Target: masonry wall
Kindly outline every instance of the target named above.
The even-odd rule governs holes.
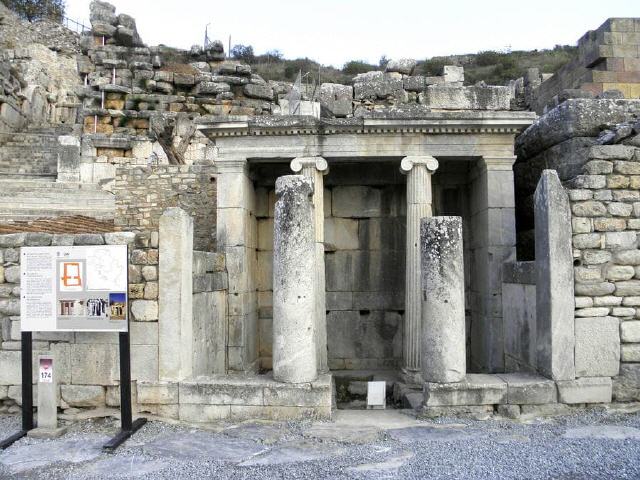
[[[638,235],[640,231],[640,148],[626,145],[608,145],[591,147],[583,173],[570,180],[568,194],[571,201],[575,282],[575,364],[577,377],[614,377],[613,399],[620,401],[639,400],[640,393],[640,252]]]
[[[101,234],[64,234],[24,233],[0,235],[0,318],[2,343],[0,350],[0,412],[14,412],[21,401],[20,384],[20,246],[129,244],[129,294],[131,346],[132,380],[139,382],[157,382],[158,378],[158,248],[158,238],[156,233],[144,233],[116,232]],[[65,409],[76,407],[99,407],[119,405],[119,390],[117,386],[119,380],[118,333],[33,332],[34,359],[40,354],[54,354],[58,365],[60,390],[60,408]],[[37,375],[37,362],[34,362],[33,382],[35,386]]]
[[[532,90],[529,107],[541,114],[547,108],[554,108],[562,98],[569,98],[589,95],[594,96],[610,90],[617,90],[626,98],[640,98],[640,18],[610,18],[596,30],[589,31],[578,40],[578,51],[576,57],[552,76],[540,82],[534,78],[524,80]],[[576,92],[581,89],[582,93]]]
[[[504,321],[505,368],[506,372],[536,371],[537,322],[536,317],[536,277],[535,262],[510,262],[503,265],[502,293],[503,317]]]
[[[198,250],[214,251],[216,243],[216,186],[214,168],[201,166],[156,165],[158,166],[126,166],[118,167],[114,189],[116,196],[116,225],[133,230],[157,230],[159,219],[165,209],[171,207],[180,207],[194,218],[194,248]]]

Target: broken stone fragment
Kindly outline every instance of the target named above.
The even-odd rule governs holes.
[[[329,83],[321,84],[319,98],[324,117],[325,116],[344,117],[352,115],[353,95],[353,87],[345,85]]]
[[[261,99],[270,101],[274,99],[274,94],[273,90],[270,86],[266,85],[246,84],[243,89],[245,96],[252,98]]]
[[[117,18],[115,14],[116,9],[111,3],[95,0],[90,3],[89,9],[90,11],[90,20],[93,27],[94,21],[101,22],[114,25],[117,23]]]
[[[413,72],[417,63],[416,60],[412,59],[403,58],[403,59],[394,60],[390,60],[385,68],[385,72],[395,72],[400,73],[406,75],[411,75]]]

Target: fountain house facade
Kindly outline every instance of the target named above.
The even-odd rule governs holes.
[[[129,310],[133,391],[137,411],[190,422],[252,418],[330,418],[335,408],[365,408],[367,381],[386,381],[388,407],[412,408],[426,417],[448,414],[501,415],[567,411],[571,406],[640,400],[640,140],[637,44],[638,19],[611,19],[579,40],[576,58],[551,77],[532,70],[508,86],[464,85],[464,68],[446,65],[439,76],[420,75],[413,60],[390,61],[385,70],[356,75],[351,85],[322,84],[314,91],[285,82],[267,81],[245,64],[227,59],[220,41],[182,53],[143,45],[131,16],[117,15],[112,5],[94,0],[91,5],[92,28],[80,36],[64,29],[45,37],[7,13],[0,38],[24,38],[25,49],[1,43],[0,63],[0,202],[0,411],[15,411],[20,401],[20,248],[26,246],[127,244],[129,248]],[[117,407],[118,403],[118,348],[116,335],[66,332],[34,334],[34,350],[57,359],[60,409]]]

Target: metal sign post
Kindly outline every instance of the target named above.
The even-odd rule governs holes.
[[[28,431],[34,429],[33,412],[33,398],[32,375],[32,332],[21,332],[21,368],[22,400],[22,428],[20,431],[0,442],[0,450],[6,449],[18,440],[27,435]]]
[[[102,447],[105,451],[112,452],[146,423],[147,419],[141,417],[132,422],[131,385],[130,346],[129,331],[119,333],[120,378],[120,394],[121,400],[120,404],[121,418],[121,431]]]

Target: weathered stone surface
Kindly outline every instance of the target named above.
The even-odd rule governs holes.
[[[109,344],[76,344],[70,346],[71,350],[71,380],[74,385],[112,385],[119,377],[119,365],[118,346]]]
[[[334,217],[353,218],[362,218],[379,217],[383,216],[382,193],[380,189],[363,186],[347,186],[343,187],[335,187],[332,192],[332,213]]]
[[[602,125],[614,124],[623,122],[635,113],[637,115],[640,111],[640,105],[636,102],[617,100],[569,99],[542,116],[522,134],[516,139],[516,150],[520,159],[530,158],[554,145],[575,137],[597,137],[600,133]],[[595,150],[592,159],[609,159],[609,156],[604,156]]]
[[[265,447],[252,441],[234,438],[222,435],[205,432],[191,432],[182,434],[174,434],[161,436],[144,446],[143,450],[150,455],[183,459],[199,460],[206,458],[219,461],[236,463],[254,456],[266,451]]]
[[[139,321],[153,321],[158,320],[158,302],[151,300],[134,300],[131,304],[131,312],[134,320]]]
[[[580,378],[575,380],[561,381],[556,382],[558,388],[559,402],[568,404],[585,403],[607,403],[611,401],[612,395],[612,383],[611,378],[590,377]]]
[[[620,336],[622,342],[631,343],[640,343],[640,321],[625,321],[621,323]]]
[[[3,366],[0,369],[0,385],[17,385],[21,383],[21,362],[20,364],[21,355],[19,351],[0,351],[0,364]]]
[[[102,452],[102,446],[109,438],[105,436],[89,435],[79,439],[52,441],[46,443],[47,447],[43,448],[42,443],[38,442],[19,445],[15,445],[4,453],[0,461],[9,472],[15,475],[23,474],[32,470],[60,463],[67,463],[78,464],[90,461],[100,456]]]
[[[506,403],[507,399],[507,383],[498,377],[484,374],[467,374],[465,379],[461,382],[444,384],[434,383],[426,383],[424,389],[425,407],[437,406],[460,405],[485,405]]]
[[[510,106],[510,91],[508,87],[490,86],[455,87],[443,85],[431,85],[426,88],[424,92],[420,94],[420,102],[432,108],[451,110],[509,110]]]
[[[462,381],[466,374],[464,277],[462,235],[462,217],[433,217],[421,219],[420,228],[422,309],[422,374],[425,382],[449,383]]]
[[[555,380],[574,378],[575,369],[573,356],[574,342],[574,285],[571,242],[571,215],[568,198],[554,170],[544,170],[535,193],[535,239],[537,283],[536,291],[537,345],[537,366],[541,372]],[[576,290],[576,294],[582,295],[586,293]]]
[[[178,385],[174,383],[153,383],[137,382],[137,397],[138,403],[145,404],[179,404],[178,393]]]
[[[185,211],[179,208],[168,208],[159,220],[160,242],[159,286],[159,379],[166,381],[179,381],[193,374],[193,347],[194,343],[193,332],[193,233],[194,229],[193,220]]]
[[[629,364],[623,362],[620,366],[620,371],[618,376],[613,379],[613,398],[617,401],[621,402],[636,401],[640,401],[640,363]]]
[[[60,385],[60,394],[62,399],[71,407],[100,407],[105,405],[105,392],[104,387],[100,386],[84,385]]]
[[[620,356],[619,319],[612,317],[598,317],[594,318],[575,318],[575,361],[576,375],[580,377],[592,377],[613,376],[618,375]]]
[[[404,443],[411,443],[423,441],[441,441],[448,442],[466,440],[472,440],[473,434],[462,428],[454,428],[423,426],[415,426],[396,429],[391,429],[387,431],[388,435],[395,440]]]
[[[310,180],[300,175],[291,175],[278,178],[276,182],[276,193],[274,245],[273,340],[273,365],[274,379],[294,383],[313,381],[317,378],[316,336],[314,317],[316,280],[315,269],[316,258],[314,224],[311,197],[313,193],[313,185]]]
[[[507,403],[512,404],[549,404],[557,401],[557,394],[555,382],[539,375],[527,373],[509,373],[505,374],[498,374],[499,377],[507,383]]]
[[[640,362],[640,343],[635,343],[631,344],[622,344],[620,353],[621,355],[621,361],[626,362]]]
[[[321,84],[319,95],[319,99],[322,111],[326,111],[327,115],[338,117],[344,117],[352,115],[353,103],[353,87],[346,85],[327,83]]]
[[[243,89],[244,93],[247,97],[266,100],[271,102],[274,98],[274,93],[272,87],[268,85],[246,84]]]
[[[357,100],[395,99],[397,101],[401,101],[405,99],[406,93],[403,88],[403,82],[401,74],[394,72],[385,73],[377,71],[375,72],[369,72],[358,75],[354,78],[354,98]]]
[[[385,72],[397,72],[406,75],[411,75],[417,63],[414,59],[403,58],[401,59],[393,60],[389,60],[385,68]]]

